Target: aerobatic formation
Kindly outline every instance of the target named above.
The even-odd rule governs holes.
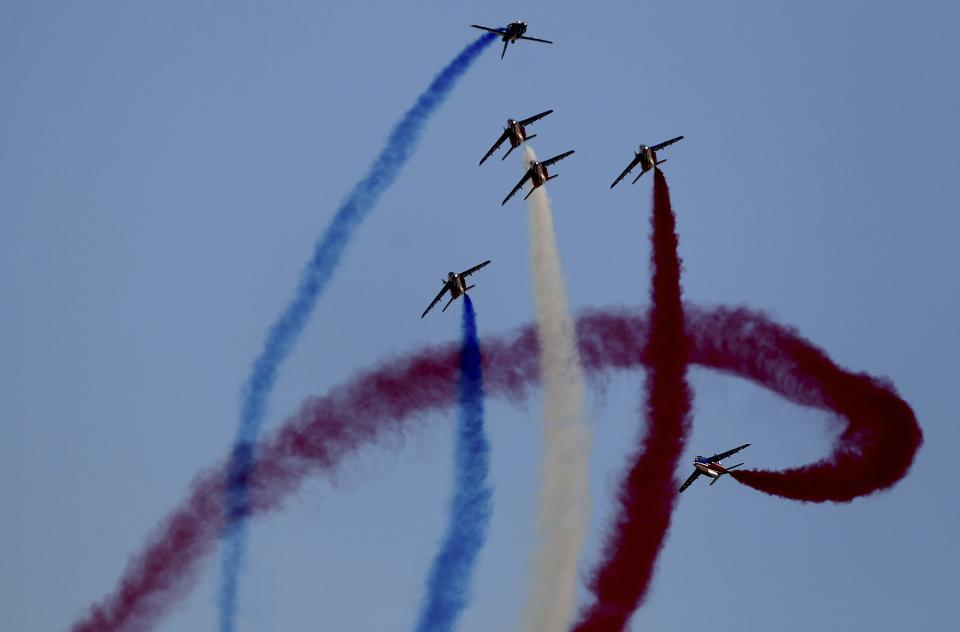
[[[699,308],[683,301],[675,217],[658,153],[684,136],[640,148],[610,188],[639,166],[639,177],[653,171],[650,305],[645,314],[622,310],[593,312],[575,319],[570,313],[545,183],[557,177],[547,169],[575,152],[571,149],[539,162],[528,143],[527,127],[554,112],[550,109],[523,119],[507,118],[507,126],[480,161],[481,165],[509,140],[506,156],[524,144],[523,177],[500,204],[504,205],[529,182],[530,250],[536,305],[536,326],[511,337],[479,338],[467,278],[490,263],[489,259],[441,280],[441,290],[422,313],[421,319],[449,293],[442,311],[463,297],[463,336],[459,346],[430,347],[366,370],[322,396],[309,398],[298,413],[268,437],[260,436],[266,402],[278,373],[361,221],[374,209],[382,192],[397,178],[433,114],[483,50],[500,37],[504,52],[515,41],[554,42],[526,36],[527,24],[521,20],[500,28],[470,25],[485,32],[445,66],[396,125],[383,151],[346,199],[319,240],[292,301],[271,329],[244,389],[238,437],[226,461],[196,480],[184,504],[172,512],[129,563],[113,592],[94,605],[72,625],[75,632],[150,629],[192,585],[199,564],[222,543],[221,582],[217,605],[221,632],[232,632],[236,622],[238,580],[246,545],[247,521],[253,516],[279,510],[307,476],[333,474],[346,458],[391,432],[411,432],[431,418],[421,414],[460,405],[453,490],[447,532],[432,565],[416,630],[453,630],[468,602],[475,563],[485,542],[495,496],[487,483],[491,448],[484,430],[484,398],[494,396],[521,401],[535,384],[543,384],[543,454],[534,580],[519,628],[533,632],[621,631],[645,598],[680,495],[700,476],[711,478],[711,486],[724,475],[772,496],[810,502],[844,502],[891,487],[907,474],[923,436],[912,410],[888,382],[844,369],[793,330],[745,308]],[[828,411],[847,422],[830,455],[814,464],[782,471],[751,470],[719,463],[752,444],[693,459],[693,473],[678,487],[677,468],[693,424],[692,391],[685,374],[692,364],[746,379],[796,404]],[[597,564],[585,574],[577,567],[589,520],[587,465],[591,437],[585,411],[585,376],[645,367],[640,424],[617,491],[615,509]],[[586,577],[587,600],[577,608],[575,597],[580,577]]]

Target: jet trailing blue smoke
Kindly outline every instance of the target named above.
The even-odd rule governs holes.
[[[419,141],[427,122],[449,95],[457,82],[481,53],[497,36],[488,33],[467,46],[441,71],[393,129],[384,148],[364,177],[349,194],[316,244],[313,255],[303,272],[293,298],[269,331],[259,357],[255,361],[243,392],[240,423],[231,456],[226,495],[225,527],[223,532],[224,550],[221,562],[221,584],[218,599],[219,627],[222,632],[234,631],[239,572],[245,557],[247,537],[247,517],[250,511],[247,485],[255,458],[253,447],[261,432],[267,399],[275,383],[279,367],[291,351],[317,301],[340,263],[350,239],[384,192],[396,179]]]
[[[484,429],[484,402],[482,360],[477,336],[475,312],[470,297],[464,294],[463,335],[460,353],[459,406],[459,422],[455,451],[455,486],[447,529],[440,549],[433,561],[427,583],[427,591],[416,628],[417,632],[444,632],[452,630],[469,600],[470,585],[478,556],[486,540],[492,511],[492,492],[488,484],[490,448]]]

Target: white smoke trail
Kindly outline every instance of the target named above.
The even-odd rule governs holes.
[[[541,187],[529,197],[530,242],[543,390],[543,430],[544,446],[538,514],[539,545],[535,553],[535,567],[531,599],[526,603],[521,629],[530,632],[566,632],[574,615],[578,557],[588,530],[590,507],[588,468],[591,436],[586,423],[584,378],[576,343],[574,322],[570,315],[562,270],[556,244],[552,213],[545,188]],[[524,166],[537,157],[528,144],[525,148]]]

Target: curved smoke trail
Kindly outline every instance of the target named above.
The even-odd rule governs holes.
[[[531,587],[532,597],[525,602],[521,628],[530,632],[566,632],[575,610],[578,557],[589,530],[590,506],[588,467],[591,441],[585,410],[586,387],[577,347],[574,323],[569,311],[565,283],[555,237],[553,217],[544,185],[529,197],[530,245],[543,392],[542,434],[544,442],[541,469],[541,483],[538,501],[538,544],[534,554],[535,569]],[[537,157],[528,144],[525,148],[524,166]]]
[[[490,449],[484,426],[482,357],[477,336],[475,312],[471,299],[465,293],[460,354],[459,402],[460,413],[455,452],[455,488],[450,510],[450,521],[439,552],[433,561],[427,584],[428,591],[416,627],[417,632],[444,632],[453,630],[469,599],[470,586],[478,556],[486,540],[492,511],[492,493],[488,483]]]
[[[221,562],[221,585],[218,600],[220,630],[226,632],[234,629],[239,574],[246,551],[247,529],[246,517],[249,512],[248,484],[255,458],[254,447],[261,431],[267,398],[276,380],[278,368],[289,354],[316,303],[336,269],[354,232],[374,207],[382,194],[397,178],[401,169],[412,154],[430,117],[446,99],[471,64],[496,36],[490,32],[477,39],[463,50],[441,71],[393,129],[384,148],[364,177],[349,194],[316,244],[313,255],[303,272],[292,300],[269,330],[262,350],[254,363],[243,393],[240,422],[231,455],[226,502],[228,508],[224,534],[224,550]]]
[[[890,381],[844,370],[796,332],[745,308],[701,308],[685,305],[688,362],[756,383],[796,404],[839,414],[848,423],[829,455],[813,464],[780,472],[793,486],[782,495],[792,499],[817,488],[816,500],[841,502],[889,488],[907,474],[923,438],[911,407],[899,397]],[[349,455],[392,434],[413,432],[427,416],[451,406],[456,398],[459,365],[456,348],[429,346],[403,357],[391,359],[320,397],[309,399],[298,413],[257,446],[259,456],[250,477],[251,513],[278,511],[309,475],[332,474]],[[186,501],[163,520],[141,551],[132,557],[114,589],[72,625],[73,632],[148,630],[189,589],[201,561],[212,552],[224,522],[222,499],[230,462],[197,478]],[[577,322],[579,352],[585,372],[596,376],[643,366],[648,324],[640,313],[612,311],[582,315]],[[539,378],[538,347],[535,331],[528,327],[512,337],[483,339],[484,394],[518,401],[526,397]],[[640,531],[656,532],[657,525],[637,525]],[[646,579],[653,573],[652,565],[644,570]],[[838,383],[850,390],[835,391]]]
[[[618,514],[603,546],[602,558],[589,584],[594,601],[583,609],[575,631],[622,631],[632,614],[642,603],[648,591],[654,565],[664,542],[678,493],[674,473],[689,431],[692,393],[686,381],[687,359],[687,341],[681,293],[681,262],[677,252],[678,240],[666,180],[660,169],[654,169],[653,206],[651,221],[651,259],[652,275],[648,338],[644,350],[646,365],[644,416],[647,428],[636,446],[633,462],[618,490]]]

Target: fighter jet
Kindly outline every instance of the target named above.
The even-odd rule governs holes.
[[[708,457],[696,456],[693,463],[695,470],[681,486],[679,490],[680,494],[695,481],[702,473],[714,479],[710,483],[711,487],[721,476],[744,464],[741,463],[728,467],[723,466],[718,462],[742,450],[752,444],[745,444],[736,448]]]
[[[524,35],[527,29],[527,23],[523,21],[510,22],[505,28],[492,28],[474,24],[470,25],[471,27],[497,34],[501,36],[504,43],[501,59],[503,59],[508,45],[518,40],[527,40],[550,44],[554,43],[548,40],[530,37]]]
[[[537,114],[529,118],[518,121],[509,117],[507,121],[507,126],[499,138],[481,160],[479,164],[482,165],[508,138],[511,145],[510,149],[504,155],[501,160],[503,160],[516,148],[526,141],[537,136],[536,134],[530,135],[526,134],[525,126],[529,125],[534,122],[552,113],[553,109]]]
[[[650,147],[642,144],[639,147],[639,151],[635,152],[635,157],[627,167],[610,186],[611,189],[629,173],[637,164],[641,165],[642,171],[632,182],[636,183],[642,175],[668,160],[657,160],[656,152],[684,138],[683,136],[679,136]]]
[[[527,181],[532,179],[533,186],[524,198],[526,200],[533,192],[537,188],[541,186],[548,181],[558,177],[558,174],[551,176],[548,174],[547,167],[575,153],[575,150],[570,150],[547,160],[541,161],[532,160],[530,164],[529,168],[524,176],[502,202],[502,206],[514,196],[523,186]]]
[[[452,302],[474,287],[474,285],[466,286],[464,279],[468,276],[492,262],[487,260],[458,274],[453,272],[449,272],[446,280],[440,280],[443,285],[441,290],[424,311],[420,318],[422,318],[440,301],[446,291],[450,291],[451,297],[441,312],[445,312]]]

